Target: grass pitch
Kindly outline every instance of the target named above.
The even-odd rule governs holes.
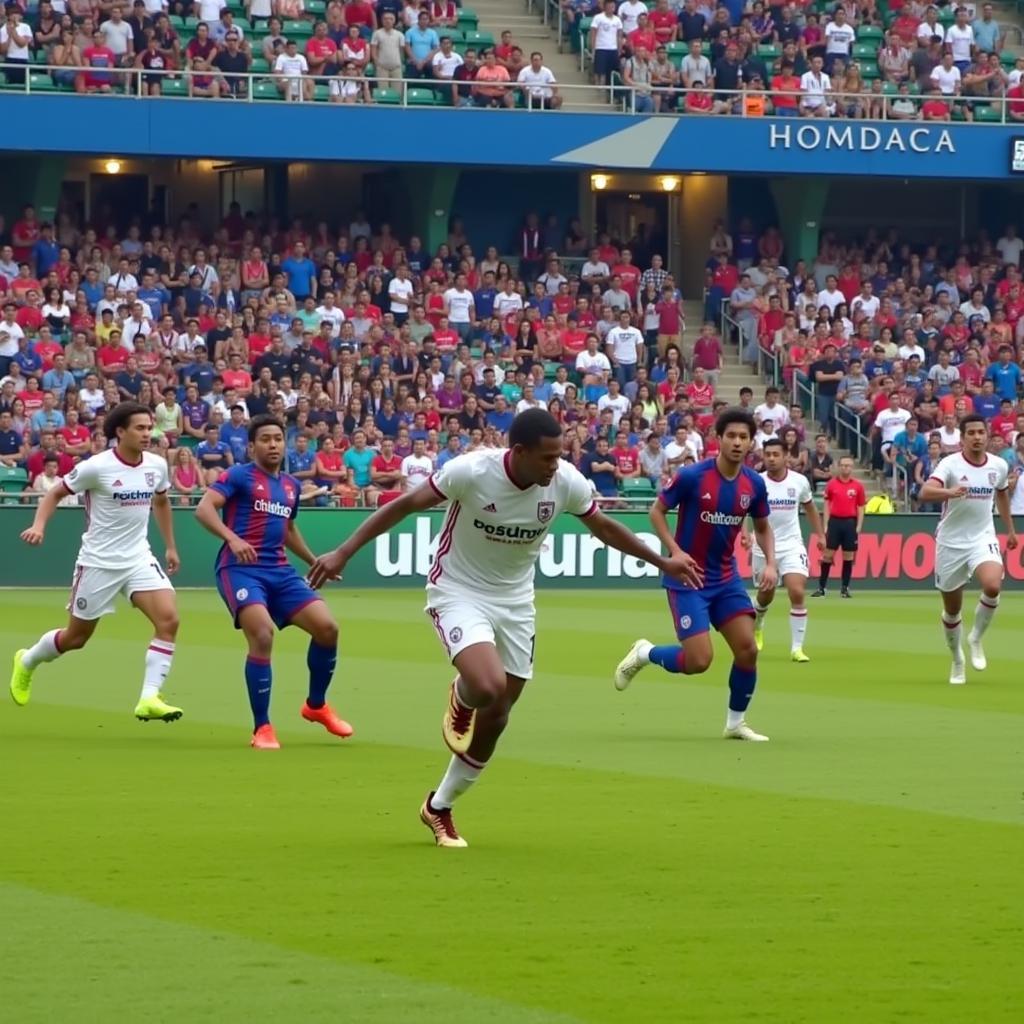
[[[1021,828],[1024,599],[1009,593],[987,638],[990,669],[951,689],[935,595],[868,595],[811,602],[807,666],[790,665],[785,603],[773,608],[751,722],[773,738],[768,745],[723,742],[726,658],[697,680],[646,670],[625,695],[613,692],[611,670],[635,637],[671,638],[662,593],[549,592],[539,597],[538,672],[493,763],[456,812],[468,851],[434,849],[416,811],[448,760],[438,733],[449,674],[416,592],[332,592],[344,644],[331,702],[357,727],[355,739],[340,743],[297,717],[305,691],[304,637],[290,629],[276,652],[273,713],[283,751],[250,751],[240,640],[212,592],[181,593],[183,625],[167,694],[187,712],[174,726],[132,719],[147,636],[145,620],[129,611],[103,622],[90,648],[37,671],[32,704],[0,703],[0,1021],[7,1022],[253,1022],[623,1024],[666,1022],[1000,1022],[1020,1019],[1013,992],[1022,938]],[[63,593],[0,594],[3,683],[10,652],[62,620]]]

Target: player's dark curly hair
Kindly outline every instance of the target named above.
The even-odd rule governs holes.
[[[986,419],[981,414],[975,413],[969,413],[960,418],[959,423],[959,427],[962,431],[969,425],[973,423],[981,423],[987,432],[990,430],[989,425]]]
[[[558,422],[551,413],[544,409],[534,408],[523,411],[515,417],[509,431],[509,447],[519,446],[528,449],[536,448],[544,437],[562,439],[562,430]]]
[[[753,415],[744,409],[737,407],[726,409],[719,415],[715,422],[715,433],[720,438],[724,436],[725,431],[730,425],[739,424],[746,425],[752,440],[757,432],[757,426]]]
[[[118,404],[106,414],[103,425],[104,434],[109,441],[116,441],[118,437],[117,433],[118,429],[127,428],[133,416],[142,415],[148,416],[152,422],[153,411],[145,405],[135,401],[126,401]]]
[[[271,414],[260,414],[253,417],[250,421],[247,434],[250,444],[255,441],[260,430],[267,427],[277,427],[284,435],[285,429],[281,420]]]

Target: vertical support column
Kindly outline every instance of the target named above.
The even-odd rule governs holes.
[[[432,254],[448,238],[448,224],[451,217],[461,169],[453,166],[435,166],[407,171],[405,177],[408,193],[414,200],[413,218],[426,251]]]
[[[680,215],[677,225],[681,245],[678,283],[687,300],[700,301],[704,284],[705,265],[708,255],[708,242],[712,235],[714,222],[719,219],[728,220],[728,180],[726,176],[704,175],[688,175],[683,178],[682,189],[678,204]]]
[[[784,259],[787,266],[792,267],[800,258],[809,262],[817,256],[822,218],[828,197],[829,184],[828,179],[818,176],[794,176],[785,178],[774,178],[770,183],[785,245]]]

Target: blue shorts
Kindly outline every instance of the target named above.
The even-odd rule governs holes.
[[[278,567],[232,566],[217,570],[217,589],[233,617],[235,628],[240,628],[239,613],[243,608],[252,605],[264,605],[279,630],[285,628],[298,613],[308,605],[323,599],[291,565]]]
[[[755,616],[752,603],[742,581],[738,578],[727,582],[706,586],[699,590],[684,590],[666,589],[677,637],[680,641],[709,631],[712,626],[720,631],[727,622],[740,615]]]

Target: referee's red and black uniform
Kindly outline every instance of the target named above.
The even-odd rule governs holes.
[[[841,576],[842,582],[842,597],[849,597],[849,586],[852,576],[853,560],[858,544],[857,522],[860,510],[866,503],[866,495],[863,485],[854,478],[844,481],[837,477],[829,481],[824,492],[824,498],[829,512],[826,534],[826,548],[830,553],[842,549],[843,555]],[[815,596],[824,595],[831,569],[831,563],[822,559],[819,577],[819,588]]]

